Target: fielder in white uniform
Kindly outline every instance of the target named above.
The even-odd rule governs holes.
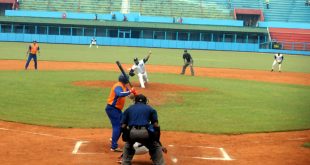
[[[282,54],[278,53],[274,55],[274,63],[273,61],[271,72],[275,71],[274,70],[275,65],[278,64],[278,71],[281,72],[281,66],[284,59],[284,56]]]
[[[93,47],[92,46],[92,45],[96,45],[97,49],[98,47],[98,45],[96,43],[96,39],[94,38],[92,38],[89,48]]]
[[[140,60],[137,59],[139,58],[134,58],[134,64],[131,68],[129,74],[130,76],[134,76],[135,74],[135,72],[138,76],[139,81],[141,86],[141,88],[145,88],[145,83],[147,83],[149,81],[147,75],[146,69],[145,68],[145,64],[148,60],[151,54],[151,51],[149,51],[149,53],[144,59]]]

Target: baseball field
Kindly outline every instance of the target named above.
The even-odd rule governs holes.
[[[90,48],[86,45],[39,44],[41,52],[38,58],[38,71],[33,70],[33,60],[28,70],[24,70],[27,50],[29,43],[0,42],[0,146],[5,149],[0,151],[0,161],[6,164],[19,164],[24,161],[30,164],[103,164],[115,164],[118,154],[109,152],[109,136],[111,136],[111,125],[105,111],[106,100],[112,85],[117,79],[120,73],[115,61],[119,60],[126,69],[131,67],[134,57],[144,58],[151,49],[152,54],[146,66],[150,81],[145,89],[139,88],[137,76],[130,78],[138,92],[146,95],[150,100],[149,104],[155,108],[159,115],[159,122],[163,131],[162,139],[169,151],[165,157],[167,164],[256,164],[261,164],[263,160],[269,164],[310,164],[309,148],[310,136],[310,58],[306,56],[294,55],[284,55],[284,61],[282,67],[282,72],[270,72],[273,59],[273,54],[246,52],[231,52],[200,50],[188,50],[194,60],[194,69],[197,76],[190,76],[189,67],[185,75],[179,75],[183,65],[182,49],[139,48],[135,47],[112,47],[102,46]],[[148,155],[137,156],[134,163],[139,164],[150,164]],[[131,101],[127,99],[126,106],[130,105]]]

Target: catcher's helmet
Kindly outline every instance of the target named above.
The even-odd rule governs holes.
[[[118,80],[120,81],[118,82],[121,82],[125,84],[129,83],[129,76],[126,75],[126,77],[122,74],[120,75]]]
[[[146,104],[147,103],[147,99],[146,96],[142,95],[144,94],[140,94],[136,96],[135,97],[135,103],[141,103]]]

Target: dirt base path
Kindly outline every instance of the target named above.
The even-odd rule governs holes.
[[[211,164],[220,165],[224,164],[241,165],[306,165],[310,164],[310,149],[301,146],[306,142],[310,142],[310,130],[305,131],[235,135],[214,135],[194,133],[174,132],[163,132],[162,141],[164,145],[168,148],[168,154],[164,155],[166,163],[169,165],[177,164],[184,165],[200,165]],[[99,164],[110,165],[117,165],[116,161],[120,153],[109,152],[111,129],[64,129],[29,125],[10,122],[0,121],[0,159],[1,165],[15,165],[20,164],[43,165],[95,165]],[[229,69],[194,68],[198,76],[219,77],[226,78],[281,83],[305,85],[309,85],[310,74],[296,73],[281,73],[264,71]],[[100,63],[55,62],[39,61],[39,70],[106,70],[115,71],[117,69],[115,64]],[[0,60],[0,70],[23,70],[24,61],[14,60]],[[177,74],[180,70],[180,67],[164,66],[156,66],[148,65],[148,72],[160,72]],[[151,165],[148,155],[139,155],[134,158],[133,164],[138,165]],[[75,82],[74,85],[100,86],[104,87],[111,84],[111,82]],[[189,87],[173,87],[169,86],[165,90],[187,90],[208,90]],[[161,84],[155,83],[153,89],[162,88]],[[124,65],[127,69],[131,65]],[[119,144],[123,147],[123,142]]]
[[[270,82],[291,84],[310,85],[310,74],[304,73],[282,72],[283,73],[266,71],[250,70],[231,69],[211,68],[204,68],[194,67],[196,76],[202,76],[224,78],[259,81],[266,82]],[[59,62],[43,61],[39,61],[38,64],[39,70],[99,70],[118,71],[116,64],[105,63],[101,63],[69,62]],[[25,61],[19,60],[0,60],[0,70],[24,70]],[[179,74],[181,70],[181,66],[178,67],[174,66],[168,66],[148,65],[147,69],[149,73],[155,72]],[[132,66],[127,64],[123,64],[123,68],[129,68]],[[33,63],[31,63],[28,69],[33,69]]]

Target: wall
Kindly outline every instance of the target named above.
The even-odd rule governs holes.
[[[192,18],[183,18],[183,24],[211,25],[232,26],[243,26],[243,21],[237,20],[212,20],[208,19]],[[37,11],[33,11],[11,10],[6,10],[5,12],[5,16],[15,16],[34,17],[55,18],[62,18],[64,12],[57,12]],[[142,16],[138,13],[131,13],[129,14],[125,14],[128,20],[128,21],[143,22],[152,22],[169,23],[173,23],[173,18],[171,17],[148,16]],[[71,19],[89,19],[91,20],[95,18],[95,13],[81,13],[65,12],[66,14],[66,18]],[[97,15],[99,20],[112,20],[112,14],[115,14],[117,22],[118,21],[123,21],[124,16],[125,15],[119,12],[113,12],[110,14],[99,14]]]
[[[212,42],[188,41],[161,40],[143,39],[116,38],[101,37],[97,37],[97,44],[101,45],[112,46],[125,46],[148,47],[173,48],[190,49],[218,50],[237,51],[261,52],[276,53],[278,52],[286,54],[291,54],[310,55],[310,52],[302,51],[275,50],[265,49],[259,49],[259,45],[257,44],[234,43]],[[0,41],[29,42],[36,40],[40,42],[49,43],[79,44],[83,44],[88,45],[92,37],[71,36],[49,35],[27,34],[4,33],[0,33]]]
[[[280,22],[259,22],[259,27],[266,27],[281,28],[293,28],[306,29],[310,29],[310,24],[308,23],[296,23]]]
[[[121,38],[97,37],[96,38],[98,45],[119,46],[133,46],[150,47],[173,48],[199,49],[222,50],[245,51],[258,51],[259,45],[257,44],[232,43],[216,42],[211,42],[189,41],[162,40],[145,39]],[[0,41],[8,41],[27,42],[31,42],[36,39],[38,42],[51,43],[55,43],[78,44],[89,44],[92,37],[73,36],[51,35],[27,34],[5,33],[0,33]]]

